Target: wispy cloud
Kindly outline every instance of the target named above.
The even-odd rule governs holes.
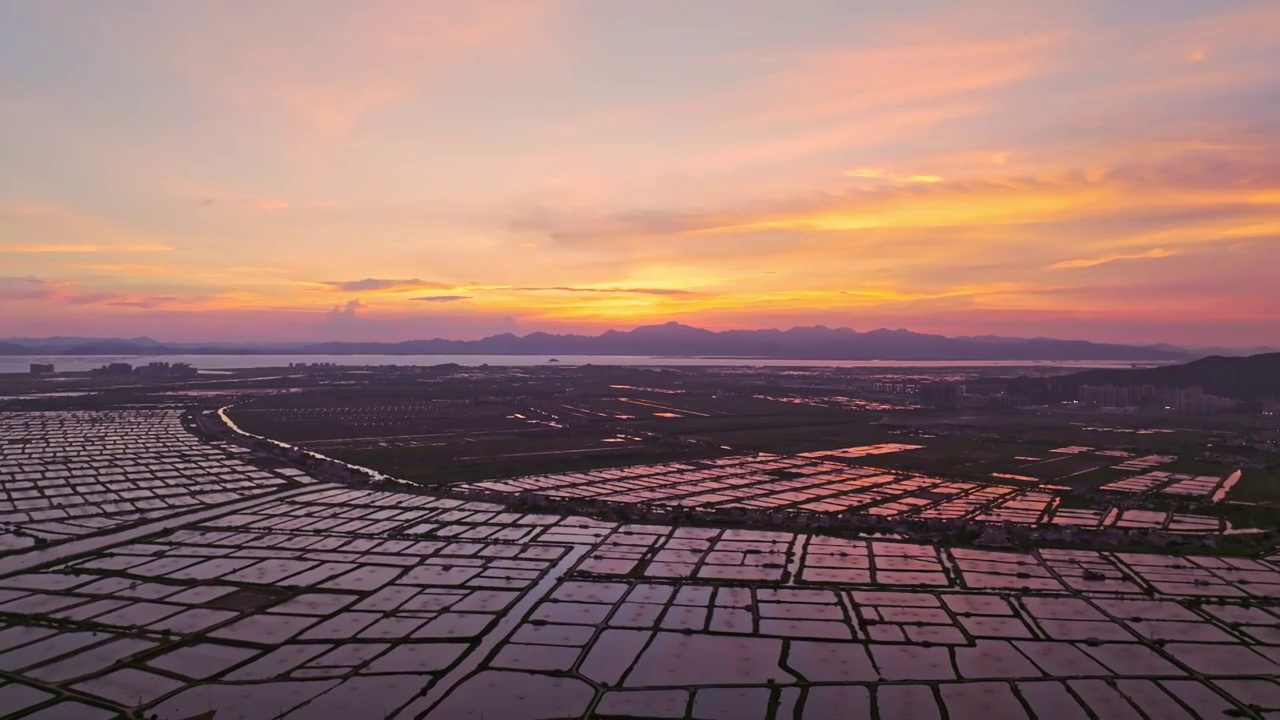
[[[327,315],[329,320],[334,321],[340,321],[349,320],[355,318],[358,312],[369,307],[358,299],[353,299],[341,305],[336,305],[331,308]]]
[[[106,253],[140,253],[173,251],[173,247],[161,244],[144,244],[40,244],[18,245],[0,245],[0,253],[11,254],[83,254]]]
[[[1133,253],[1118,253],[1089,258],[1066,260],[1054,263],[1048,267],[1055,269],[1076,269],[1093,267],[1119,261],[1123,261],[1165,258],[1180,254],[1178,250],[1159,248],[1154,248],[1143,252]]]
[[[175,268],[163,265],[123,263],[96,263],[83,266],[89,270],[127,276],[165,276],[175,274]]]
[[[414,301],[438,303],[448,303],[471,299],[474,296],[462,295],[437,295],[435,296],[426,296],[413,298]]]
[[[168,308],[196,303],[208,299],[186,296],[151,296],[144,297],[114,300],[104,303],[112,306],[137,308],[151,310],[149,309]]]
[[[50,283],[44,279],[35,276],[9,277],[0,276],[0,298],[12,300],[35,300],[47,298],[54,293]]]
[[[494,63],[540,45],[555,5],[548,0],[497,3],[472,0],[436,0],[430,3],[404,2],[344,4],[338,13],[316,12],[310,3],[285,3],[250,13],[194,10],[188,6],[162,15],[172,26],[172,39],[183,44],[172,49],[178,69],[189,75],[192,86],[209,97],[217,112],[244,114],[284,124],[289,130],[316,137],[339,138],[354,132],[371,115],[411,100],[443,70],[453,74],[466,64]],[[290,32],[309,38],[310,42],[280,40]]]
[[[20,203],[9,205],[0,205],[0,218],[24,219],[62,215],[67,211],[61,206],[50,203]]]
[[[927,174],[900,174],[891,172],[883,168],[859,168],[844,171],[845,176],[862,179],[877,180],[906,183],[938,183],[943,181],[942,176]]]
[[[548,291],[578,293],[615,294],[632,294],[669,296],[693,295],[697,293],[688,290],[671,288],[639,287],[592,287],[552,286],[538,287],[515,287],[510,289],[515,291],[536,292]]]
[[[120,293],[109,291],[85,291],[81,292],[71,292],[61,295],[58,299],[70,305],[95,305],[119,302],[123,299]]]
[[[366,278],[361,280],[345,281],[321,281],[314,283],[333,290],[343,292],[357,292],[403,290],[439,289],[450,287],[446,284],[418,279],[392,279]]]

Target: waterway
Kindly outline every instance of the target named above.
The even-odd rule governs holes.
[[[1225,499],[1230,491],[1242,478],[1242,470],[1238,469],[1225,479],[1224,484],[1212,495],[1211,502],[1218,503]]]
[[[416,485],[407,481],[387,475],[363,466],[356,465],[270,438],[248,432],[242,429],[228,416],[226,411],[234,406],[229,405],[219,408],[216,412],[221,421],[234,432],[245,437],[268,442],[281,448],[305,454],[314,458],[342,466],[364,475],[374,481],[388,481],[406,485]],[[215,412],[211,410],[205,413]]]
[[[189,364],[202,370],[285,367],[292,363],[331,363],[350,366],[430,366],[451,363],[467,366],[534,366],[556,364],[571,366],[588,365],[644,366],[803,367],[894,368],[982,368],[1059,367],[1073,369],[1133,367],[1133,363],[1121,361],[1038,361],[944,360],[922,361],[896,360],[808,360],[753,358],[565,355],[558,356],[538,355],[169,355],[165,356],[102,355],[94,356],[0,356],[0,373],[26,373],[31,363],[52,363],[58,372],[83,372],[114,362],[141,364],[157,361]],[[1161,363],[1142,363],[1144,367]]]

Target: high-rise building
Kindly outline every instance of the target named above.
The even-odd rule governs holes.
[[[956,404],[959,393],[956,385],[952,383],[938,382],[934,383],[921,384],[919,391],[920,399],[923,404],[938,407],[950,407]]]

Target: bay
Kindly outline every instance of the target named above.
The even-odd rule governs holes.
[[[518,367],[556,365],[572,366],[593,365],[677,367],[683,366],[754,367],[925,368],[1000,368],[1004,367],[1121,368],[1159,365],[1163,363],[1134,363],[1127,361],[930,360],[825,360],[713,357],[601,356],[567,355],[553,357],[545,355],[267,355],[263,354],[209,355],[196,355],[0,356],[0,373],[26,373],[31,363],[53,363],[57,372],[83,372],[114,362],[125,362],[137,365],[155,362],[187,363],[202,370],[287,367],[292,363],[331,363],[348,366],[430,366],[450,363],[474,367],[484,365]]]

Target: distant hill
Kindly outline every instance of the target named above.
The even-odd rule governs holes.
[[[163,343],[147,337],[127,338],[50,337],[45,338],[0,338],[0,353],[11,354],[4,350],[9,346],[17,346],[44,354],[62,354],[69,350],[80,350],[88,348],[99,348],[104,350],[100,353],[75,353],[79,354],[107,354],[119,352],[127,353],[136,348],[154,348],[163,347]],[[126,348],[121,350],[116,348]]]
[[[1197,357],[1219,356],[1236,357],[1243,357],[1261,354],[1280,353],[1280,348],[1265,346],[1258,346],[1247,348],[1205,347],[1192,347],[1176,346],[1164,343],[1147,346],[1152,348],[1184,353]]]
[[[386,343],[332,342],[282,346],[164,344],[144,337],[132,340],[103,339],[7,340],[8,346],[0,345],[0,355],[38,354],[94,355],[117,354],[157,355],[176,354],[328,354],[449,355],[472,354],[515,355],[620,355],[730,357],[825,360],[877,360],[1154,361],[1185,360],[1193,356],[1169,349],[1038,338],[1030,339],[992,337],[956,338],[885,328],[862,333],[848,328],[798,327],[787,330],[734,330],[715,332],[672,322],[624,331],[611,330],[595,336],[536,332],[522,336],[507,333],[472,341],[439,339]]]
[[[1083,385],[1153,385],[1166,388],[1202,387],[1207,393],[1240,400],[1254,400],[1280,397],[1280,352],[1242,357],[1211,356],[1184,364],[1144,369],[1103,369],[1086,371],[1069,375],[1065,379]]]

